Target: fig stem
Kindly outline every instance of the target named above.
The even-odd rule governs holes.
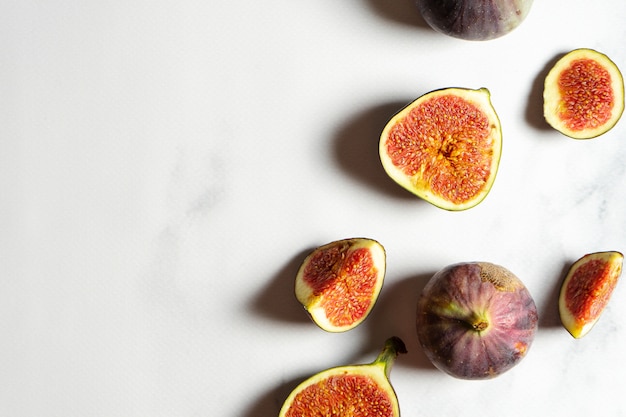
[[[489,323],[483,320],[479,320],[479,321],[473,323],[472,325],[473,329],[479,332],[485,330],[489,325]]]
[[[468,323],[472,329],[473,330],[477,332],[481,332],[485,330],[489,327],[489,320],[488,320],[483,316],[477,313],[473,313],[469,318]]]
[[[393,336],[387,339],[383,348],[373,363],[375,365],[382,365],[384,369],[386,376],[389,377],[390,372],[395,360],[399,354],[403,354],[408,353],[404,342],[398,336]]]

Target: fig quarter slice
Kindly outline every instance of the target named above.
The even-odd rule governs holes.
[[[590,139],[601,135],[613,128],[621,117],[624,110],[624,83],[622,75],[617,65],[604,54],[592,49],[582,48],[571,51],[557,61],[546,77],[544,87],[544,118],[555,129],[565,135],[575,139]]]
[[[495,179],[501,155],[502,137],[500,121],[491,102],[489,89],[483,88],[476,90],[461,88],[447,88],[429,92],[409,104],[392,117],[382,131],[379,144],[380,159],[387,174],[398,184],[412,193],[438,207],[453,211],[464,210],[475,206],[487,196]]]
[[[390,371],[398,355],[407,352],[403,341],[395,336],[388,339],[379,355],[371,364],[351,365],[331,368],[314,375],[297,386],[286,399],[279,413],[279,417],[319,417],[323,416],[350,417],[372,416],[381,417],[398,417],[400,413],[397,396],[389,380]]]
[[[386,254],[383,246],[375,240],[367,238],[351,238],[332,242],[315,249],[305,258],[296,276],[295,285],[295,295],[317,325],[324,330],[331,332],[344,332],[357,326],[368,316],[374,305],[382,288],[386,267]]]
[[[559,299],[559,311],[561,320],[564,327],[574,338],[579,339],[586,335],[600,318],[616,286],[622,270],[624,256],[621,252],[613,251],[588,253],[576,261],[570,268],[562,284]]]

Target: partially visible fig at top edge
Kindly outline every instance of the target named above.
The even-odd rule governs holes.
[[[533,2],[532,0],[416,0],[417,6],[424,19],[433,29],[444,34],[461,39],[481,41],[494,39],[507,34],[517,27],[524,21],[530,10]]]

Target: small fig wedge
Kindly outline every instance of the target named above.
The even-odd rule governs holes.
[[[538,325],[538,315],[536,306],[528,290],[512,272],[501,266],[485,262],[462,262],[445,267],[431,278],[422,291],[418,303],[416,324],[418,337],[426,355],[437,368],[457,378],[474,380],[494,378],[516,366],[526,355],[533,341]]]
[[[416,0],[417,6],[423,18],[432,28],[441,33],[454,37],[466,40],[483,41],[497,38],[506,35],[521,24],[527,16],[531,8],[533,0]]]
[[[587,334],[599,319],[607,304],[616,286],[622,270],[624,256],[620,252],[612,251],[589,253],[575,262],[570,268],[561,286],[559,301],[559,310],[562,323],[566,330],[575,338],[581,338]]]
[[[375,240],[367,238],[352,238],[332,242],[313,250],[304,260],[296,276],[295,287],[295,296],[305,308],[314,322],[321,328],[330,332],[344,332],[357,326],[368,316],[378,298],[384,279],[386,267],[386,254],[382,245]]]
[[[382,131],[379,144],[380,159],[387,174],[398,184],[412,193],[438,207],[453,211],[464,210],[475,206],[487,196],[495,179],[501,155],[502,137],[500,121],[491,102],[489,91],[485,88],[474,90],[462,88],[448,88],[430,92],[420,97],[394,115]]]
[[[318,417],[325,416],[346,417],[365,416],[388,417],[396,417],[400,415],[398,402],[396,394],[389,380],[390,371],[395,360],[399,354],[406,353],[406,349],[402,340],[397,337],[392,337],[386,341],[383,349],[373,363],[369,364],[341,366],[323,371],[309,378],[297,386],[286,399],[279,413],[279,417]]]
[[[575,139],[590,139],[601,135],[613,128],[621,117],[624,110],[624,83],[622,75],[617,65],[605,55],[592,49],[582,48],[571,51],[557,61],[546,77],[543,96],[544,102],[544,118],[555,129],[565,135]]]

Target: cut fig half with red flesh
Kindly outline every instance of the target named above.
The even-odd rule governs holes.
[[[324,330],[331,332],[344,332],[355,327],[365,320],[373,308],[382,287],[386,269],[386,254],[383,246],[375,240],[367,238],[351,238],[332,242],[315,249],[305,258],[296,276],[295,285],[295,295],[315,323]]]
[[[564,327],[574,338],[578,339],[588,334],[599,319],[606,307],[621,275],[624,257],[622,253],[615,251],[605,251],[586,254],[574,263],[570,268],[561,286],[559,301],[559,311],[561,320]]]
[[[592,49],[582,48],[571,51],[558,60],[549,72],[545,80],[543,97],[544,101],[544,116],[549,125],[566,136],[576,139],[588,139],[597,137],[605,133],[614,127],[622,116],[624,109],[624,83],[622,74],[616,64],[604,54]]]
[[[407,352],[403,341],[397,337],[391,337],[386,342],[382,350],[375,360],[369,364],[340,366],[317,373],[301,383],[292,391],[285,401],[279,413],[279,417],[320,417],[324,416],[347,417],[399,417],[400,411],[397,396],[389,379],[391,368],[398,355]]]
[[[452,211],[466,210],[479,204],[491,190],[499,165],[502,143],[501,125],[491,101],[489,89],[446,88],[429,92],[416,99],[392,117],[382,131],[379,144],[380,160],[385,171],[396,183],[415,195],[440,208]]]

